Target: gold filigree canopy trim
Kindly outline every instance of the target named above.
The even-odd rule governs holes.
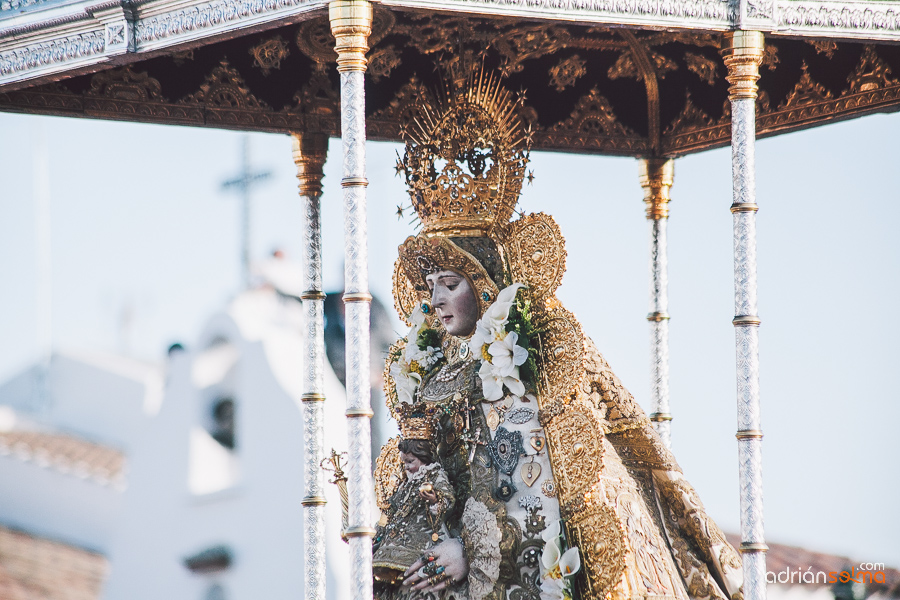
[[[433,104],[422,104],[412,122],[405,129],[406,151],[398,167],[404,173],[413,207],[417,213],[425,234],[459,237],[469,236],[488,237],[495,228],[504,226],[513,215],[521,190],[530,148],[530,131],[525,131],[517,110],[523,96],[516,98],[501,84],[499,77],[482,70],[460,77],[451,72]]]

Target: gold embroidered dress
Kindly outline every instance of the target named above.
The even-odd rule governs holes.
[[[438,458],[455,492],[455,506],[445,517],[449,535],[464,542],[469,569],[468,578],[437,593],[421,593],[397,586],[375,586],[379,600],[427,597],[510,600],[559,600],[570,594],[600,600],[664,599],[729,600],[740,597],[741,567],[736,551],[727,543],[643,412],[584,333],[576,318],[554,296],[565,269],[564,241],[556,223],[546,214],[527,214],[511,222],[528,160],[528,137],[517,114],[518,105],[494,78],[482,74],[449,82],[443,97],[427,99],[417,110],[401,165],[423,230],[400,246],[394,277],[395,306],[414,330],[393,348],[386,370],[386,393],[393,415],[402,421],[405,407],[417,405],[433,412],[439,424],[434,440]],[[502,370],[495,345],[480,345],[479,328],[473,338],[463,339],[448,334],[433,313],[425,276],[448,269],[462,275],[475,294],[482,318],[478,326],[509,328],[513,314],[526,317],[532,327],[528,352],[535,368],[525,383],[524,362]],[[402,479],[396,439],[384,446],[376,471],[376,496],[384,512]],[[557,577],[564,559],[557,554],[567,546],[577,547],[582,567],[570,577],[575,586],[561,587],[569,579]],[[550,534],[561,517],[564,525],[559,543]],[[427,348],[417,343],[426,329],[434,332]]]

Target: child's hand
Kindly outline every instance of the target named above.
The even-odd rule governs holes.
[[[437,495],[433,488],[432,484],[426,483],[419,487],[419,493],[420,497],[427,501],[428,503],[433,504],[437,503],[438,500]]]

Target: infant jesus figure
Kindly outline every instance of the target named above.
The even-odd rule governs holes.
[[[402,439],[397,447],[406,477],[391,497],[389,506],[380,520],[373,548],[373,574],[377,581],[389,584],[400,583],[407,569],[426,554],[428,550],[450,536],[445,520],[455,503],[454,492],[445,471],[435,459],[435,454],[431,441],[422,439]],[[439,579],[444,575],[435,571],[427,574]]]

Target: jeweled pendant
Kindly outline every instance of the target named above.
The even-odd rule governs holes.
[[[463,341],[460,345],[459,350],[459,357],[463,359],[465,359],[469,354],[469,347],[467,343]]]
[[[536,482],[540,475],[542,469],[540,463],[530,462],[522,465],[520,472],[521,477],[524,483],[529,487],[530,487]]]
[[[500,416],[498,412],[492,406],[486,418],[488,426],[492,431],[496,430],[500,423]]]

